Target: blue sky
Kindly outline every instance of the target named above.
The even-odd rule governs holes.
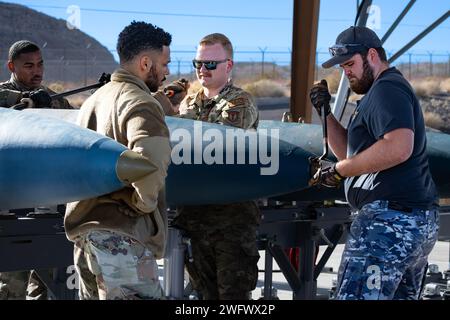
[[[172,61],[192,59],[192,53],[183,53],[178,51],[194,50],[199,39],[210,32],[221,32],[229,36],[234,45],[236,51],[258,51],[265,48],[269,51],[280,51],[286,53],[266,54],[266,61],[288,62],[292,38],[292,0],[229,0],[225,1],[203,0],[130,0],[126,1],[114,0],[105,1],[95,0],[26,0],[18,1],[10,0],[58,18],[67,19],[70,15],[66,12],[68,5],[78,5],[81,10],[80,29],[95,38],[115,54],[115,45],[118,33],[132,20],[142,20],[156,24],[172,34]],[[388,41],[384,45],[388,52],[394,53],[438,18],[450,9],[450,0],[417,0],[414,6]],[[356,11],[356,0],[322,0],[319,19],[319,28],[317,48],[321,53],[318,61],[327,59],[327,49],[334,41],[338,33],[352,24]],[[425,54],[432,51],[438,59],[447,61],[450,53],[450,20],[448,19],[414,47],[411,52],[417,54],[424,54],[423,58],[418,56],[414,59],[426,59]],[[373,28],[381,38],[406,5],[409,0],[373,0],[380,15],[372,15]],[[236,55],[235,60],[259,61],[262,55],[258,53],[242,53]]]

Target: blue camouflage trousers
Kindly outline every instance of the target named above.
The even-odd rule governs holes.
[[[391,299],[402,300],[409,300],[418,299],[421,292],[423,279],[427,268],[427,259],[437,239],[439,224],[439,215],[438,210],[428,210],[414,209],[412,213],[388,209],[388,201],[375,201],[362,207],[358,212],[351,226],[339,269],[338,278],[338,283],[334,299],[345,300],[387,300]]]
[[[127,236],[103,230],[89,232],[83,236],[79,237],[74,246],[74,262],[80,280],[79,299],[84,300],[120,300],[158,299],[162,298],[163,293],[158,277],[158,269],[156,261],[151,251],[135,240]]]

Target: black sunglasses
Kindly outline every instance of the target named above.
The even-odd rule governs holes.
[[[329,48],[329,51],[332,56],[338,56],[355,53],[360,53],[366,51],[367,51],[368,47],[364,45],[358,44],[336,44]]]
[[[216,61],[202,61],[194,59],[192,62],[195,69],[201,69],[202,65],[204,65],[207,70],[214,70],[216,69],[218,64],[229,61],[231,59],[227,59]]]

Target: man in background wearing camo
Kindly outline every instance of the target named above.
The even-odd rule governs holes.
[[[50,89],[42,85],[44,70],[44,62],[40,48],[35,44],[27,40],[21,40],[14,43],[9,49],[8,62],[7,66],[11,73],[11,79],[0,84],[0,107],[10,107],[21,102],[27,103],[29,108],[43,108],[66,109],[73,109],[65,98],[52,99],[50,95],[55,93]]]
[[[70,109],[72,108],[66,99],[61,98],[53,100],[49,95],[56,93],[42,85],[44,69],[44,63],[40,48],[35,44],[26,40],[21,40],[16,42],[10,47],[8,57],[8,68],[11,73],[11,79],[0,84],[0,107],[5,107],[9,108],[19,103],[25,103],[28,108],[43,108]],[[35,271],[17,271],[13,272],[0,272],[0,299],[25,299],[30,300],[47,299],[47,288],[37,275]],[[31,209],[11,210],[17,214],[26,214],[35,209]]]
[[[193,262],[188,262],[187,267],[193,287],[203,299],[249,299],[250,293],[256,286],[258,275],[257,263],[259,255],[256,245],[256,230],[260,220],[259,209],[254,201],[221,205],[185,206],[177,208],[178,213],[174,223],[190,237],[192,245]],[[209,122],[246,129],[256,129],[258,122],[258,111],[252,98],[248,93],[233,85],[230,79],[233,65],[233,49],[230,40],[223,34],[216,33],[205,36],[199,43],[196,56],[193,61],[197,77],[202,87],[197,93],[187,96],[180,104],[179,117]]]

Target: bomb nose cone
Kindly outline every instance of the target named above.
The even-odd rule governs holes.
[[[124,183],[129,184],[138,180],[156,171],[157,167],[147,159],[141,155],[135,152],[129,150],[125,150],[119,157],[117,163],[116,168],[117,178]]]

